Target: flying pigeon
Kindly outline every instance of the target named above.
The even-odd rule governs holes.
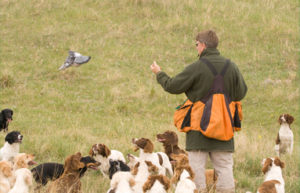
[[[80,65],[88,62],[91,58],[90,56],[84,56],[77,52],[71,51],[69,51],[69,55],[62,66],[59,69],[59,70],[63,70],[69,67],[74,66],[80,66]]]

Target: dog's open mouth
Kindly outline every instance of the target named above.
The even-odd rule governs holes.
[[[18,139],[17,142],[18,143],[22,143],[22,139]]]
[[[163,142],[167,140],[163,138],[158,138],[156,139],[160,142]]]
[[[87,166],[89,169],[98,170],[99,168],[98,167],[102,164],[99,162],[97,163],[88,163]]]

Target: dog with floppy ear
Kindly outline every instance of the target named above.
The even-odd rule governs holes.
[[[68,156],[65,160],[64,168],[64,172],[61,177],[55,180],[49,187],[48,192],[51,193],[81,193],[81,188],[80,173],[81,169],[85,167],[84,163],[80,161],[81,159],[81,154],[80,152],[76,153],[76,154]]]
[[[263,163],[262,172],[263,172],[265,176],[264,181],[258,189],[257,193],[284,193],[285,191],[285,187],[284,189],[285,184],[284,180],[282,176],[282,170],[284,167],[284,162],[283,162],[277,157],[273,158],[267,158],[263,160],[262,165]]]
[[[293,122],[294,121],[294,117],[288,114],[283,114],[279,117],[278,121],[280,125],[280,128],[278,133],[277,136],[276,142],[275,149],[277,156],[281,156],[279,155],[282,154],[287,153],[292,154],[293,150],[294,136],[290,126]]]
[[[13,120],[12,115],[13,117],[13,111],[10,109],[3,109],[0,113],[0,131],[4,130],[4,132],[7,132],[8,131],[8,127],[9,123]]]
[[[104,176],[108,177],[109,173],[110,163],[109,165],[109,160],[116,161],[122,161],[124,164],[126,161],[123,155],[120,151],[115,150],[111,150],[104,144],[94,144],[90,150],[89,153],[90,157],[91,156],[97,161],[101,163],[101,164],[99,167],[101,171]]]
[[[3,160],[12,161],[16,155],[18,155],[20,147],[21,142],[22,144],[23,137],[19,131],[14,131],[10,132],[6,135],[5,140],[4,146],[0,149],[0,160]]]

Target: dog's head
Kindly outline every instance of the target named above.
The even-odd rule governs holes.
[[[32,184],[32,178],[33,180],[32,174],[30,170],[26,168],[22,168],[17,170],[16,169],[15,176],[22,176],[22,178],[27,186],[31,186]]]
[[[176,133],[172,131],[169,131],[169,130],[161,134],[157,134],[157,140],[162,143],[166,145],[178,145],[178,137]]]
[[[121,171],[130,171],[130,170],[129,166],[124,163],[124,162],[119,160],[117,161],[113,160],[109,160],[110,167],[109,168],[109,178],[112,179],[112,177],[116,172]]]
[[[277,157],[273,158],[269,158],[263,159],[262,163],[263,167],[262,166],[262,171],[265,175],[269,170],[271,170],[272,167],[280,167],[282,170],[285,166],[284,162],[283,162]]]
[[[146,138],[142,138],[138,139],[134,138],[133,137],[132,142],[135,146],[134,152],[135,151],[137,151],[139,149],[144,149],[142,150],[146,153],[152,153],[154,149],[154,146],[152,142],[150,142],[152,141]]]
[[[23,153],[19,153],[16,157],[15,155],[14,162],[14,164],[15,168],[27,168],[31,165],[33,165],[37,163],[34,160],[35,156],[32,154]]]
[[[179,166],[189,165],[189,160],[187,156],[188,155],[182,154],[173,154],[173,152],[170,156],[170,158],[173,160],[171,161],[174,166],[175,164],[175,168],[177,166]]]
[[[4,109],[1,111],[1,115],[4,121],[5,120],[7,122],[11,122],[13,119],[13,110],[9,109]]]
[[[111,153],[110,149],[104,144],[94,144],[90,150],[89,153],[89,155],[93,157],[97,155],[100,155],[107,158]]]
[[[5,176],[7,178],[11,177],[13,175],[12,170],[12,166],[10,162],[6,161],[0,161],[0,175],[2,172],[3,176]]]
[[[19,131],[13,131],[11,132],[10,132],[6,135],[5,140],[7,142],[10,144],[17,143],[22,143],[22,141],[23,137]]]
[[[290,125],[293,123],[294,119],[294,117],[288,114],[284,114],[280,115],[278,120],[279,124],[286,123]]]
[[[81,154],[82,153],[78,152],[76,154],[68,156],[65,160],[64,169],[66,173],[81,172],[79,171],[85,167],[85,164],[84,163],[80,161],[82,157],[81,158]]]
[[[84,156],[86,157],[83,157],[79,160],[84,163],[86,167],[94,170],[98,170],[98,166],[102,165],[101,164],[101,163],[97,161],[93,158],[89,156]]]

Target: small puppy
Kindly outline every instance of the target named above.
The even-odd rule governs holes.
[[[20,168],[22,169],[18,169],[15,171],[16,181],[13,187],[8,193],[29,193],[29,187],[32,186],[32,174],[29,169],[25,168]]]
[[[0,149],[0,160],[12,161],[15,156],[19,153],[19,147],[22,142],[23,137],[20,133],[19,131],[12,131],[6,135],[5,140],[4,146]]]
[[[82,157],[80,152],[77,153],[69,156],[68,156],[65,161],[64,168],[64,172],[61,177],[60,177],[50,184],[48,191],[50,193],[81,193],[81,188],[80,173],[81,169],[85,167],[84,163],[80,161]]]
[[[181,153],[186,154],[186,152],[178,146],[178,137],[176,133],[172,131],[168,130],[161,134],[157,134],[157,140],[162,143],[164,148],[164,152],[166,153],[170,160],[171,160],[170,156],[173,152],[175,154],[179,154]]]
[[[44,186],[49,182],[47,181],[52,181],[57,179],[63,174],[64,170],[64,165],[59,163],[56,163],[50,162],[48,163],[44,163],[37,166],[31,169],[31,171],[36,182],[36,183]],[[88,156],[80,158],[80,162],[83,162],[85,166],[84,168],[80,169],[80,177],[82,177],[84,175],[88,168],[95,170],[97,170],[97,169],[100,164],[99,162],[95,161],[92,157]]]
[[[12,115],[13,117],[13,111],[10,109],[3,109],[0,114],[0,131],[4,130],[4,132],[7,132],[8,131],[8,127],[9,123],[13,120]]]
[[[153,176],[149,176],[148,179],[143,186],[143,192],[146,193],[167,193],[170,187],[170,181],[166,176],[160,175],[151,175]]]
[[[177,184],[176,186],[175,193],[195,193],[197,190],[194,180],[195,175],[191,167],[190,168],[188,157],[184,154],[170,154],[171,158],[175,161],[175,166],[174,175],[171,180],[172,184]]]
[[[258,189],[257,193],[284,193],[285,191],[285,187],[284,189],[285,184],[284,180],[282,176],[282,170],[284,167],[284,163],[277,157],[273,158],[268,158],[264,159],[262,163],[263,165],[262,172],[263,172],[265,176],[264,181]]]
[[[138,139],[134,138],[133,137],[132,142],[135,146],[135,151],[140,150],[139,159],[141,160],[145,160],[150,161],[159,168],[159,174],[166,175],[166,171],[168,172],[170,176],[173,176],[173,171],[172,166],[168,157],[164,152],[159,152],[155,153],[153,152],[154,148],[154,146],[150,139],[144,138],[142,138]]]
[[[277,156],[281,156],[279,155],[282,154],[287,153],[292,154],[293,150],[294,136],[292,131],[290,127],[294,120],[294,117],[288,114],[281,114],[278,120],[280,127],[277,137],[276,142],[275,149]]]
[[[22,168],[27,168],[32,165],[36,164],[36,162],[34,160],[35,156],[32,154],[23,153],[19,153],[19,154],[15,156],[14,161],[13,170],[15,171]]]
[[[125,171],[129,172],[130,170],[129,166],[125,163],[123,161],[117,160],[119,161],[109,160],[110,167],[109,170],[109,178],[112,179],[113,175],[118,172],[121,171]]]
[[[12,182],[13,173],[12,172],[12,166],[10,162],[6,161],[0,161],[0,193],[7,193],[10,189]]]
[[[104,176],[108,177],[109,173],[109,169],[110,165],[109,164],[109,160],[119,161],[118,160],[125,162],[124,163],[126,162],[124,157],[122,153],[119,151],[115,150],[111,150],[104,144],[94,144],[90,150],[89,153],[90,157],[91,156],[97,161],[101,163],[100,168],[101,171]]]

